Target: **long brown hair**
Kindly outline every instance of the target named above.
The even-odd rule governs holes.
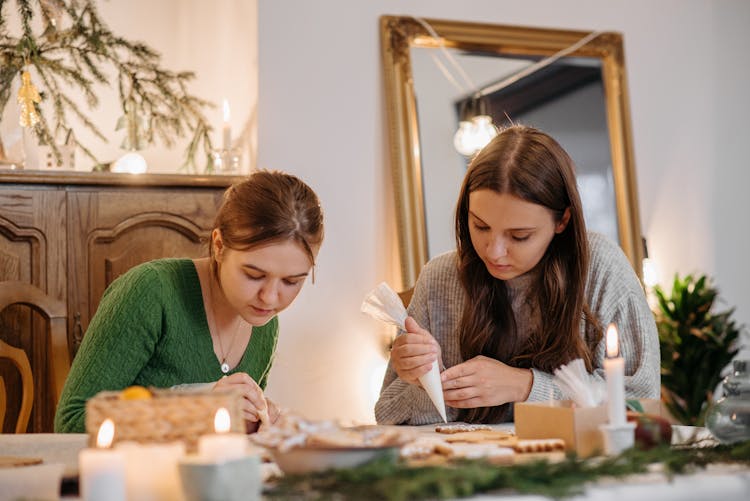
[[[573,160],[555,140],[541,131],[530,127],[515,125],[503,130],[471,161],[463,183],[458,201],[455,220],[459,273],[462,285],[467,294],[459,329],[461,352],[464,361],[479,355],[491,357],[514,367],[535,368],[548,372],[576,358],[582,358],[591,372],[593,349],[602,337],[601,326],[590,312],[584,296],[589,257],[589,249],[581,203],[576,185]],[[529,287],[541,315],[539,328],[530,332],[526,341],[520,342],[505,282],[491,276],[472,245],[469,229],[469,195],[479,189],[488,189],[501,194],[509,194],[528,202],[548,207],[558,223],[568,208],[570,215],[569,223],[561,233],[555,234],[544,255],[535,268],[535,280]],[[462,410],[461,420],[469,422],[495,422],[507,417],[507,405]],[[580,339],[579,330],[581,321],[586,321],[586,340]]]
[[[246,180],[235,184],[226,190],[220,207],[214,220],[214,229],[220,230],[223,243],[229,248],[237,250],[244,250],[270,243],[290,240],[298,243],[308,255],[313,266],[315,262],[314,248],[320,246],[324,238],[323,215],[318,197],[310,187],[295,176],[281,172],[261,170],[253,172]],[[215,270],[215,259],[213,245],[208,245],[212,268]]]

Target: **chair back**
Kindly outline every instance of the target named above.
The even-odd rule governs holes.
[[[0,430],[4,421],[6,412],[7,398],[7,393],[4,381],[4,377],[0,376]]]
[[[0,313],[10,305],[21,304],[28,306],[43,316],[48,322],[48,336],[47,341],[50,355],[49,366],[52,377],[52,392],[55,407],[59,401],[63,386],[70,368],[70,358],[67,331],[66,309],[63,302],[52,298],[36,287],[28,283],[17,281],[1,281],[0,286]],[[16,426],[16,433],[22,433],[26,430],[33,401],[34,387],[31,368],[27,354],[21,349],[11,346],[0,338],[0,358],[6,358],[11,360],[21,374],[22,390],[21,405]],[[7,398],[6,393],[6,401],[1,412],[5,413]]]
[[[10,360],[16,367],[20,373],[22,385],[22,397],[21,404],[15,428],[15,433],[23,433],[26,431],[32,408],[34,392],[32,372],[28,358],[26,354],[23,350],[13,347],[0,339],[0,359],[4,358]],[[4,381],[0,380],[2,387],[0,391],[0,425],[4,420],[7,403],[7,396]]]

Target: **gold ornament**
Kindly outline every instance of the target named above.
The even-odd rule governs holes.
[[[21,109],[19,122],[22,127],[33,127],[39,122],[40,116],[36,109],[35,103],[41,103],[41,98],[39,92],[31,81],[31,77],[29,71],[23,71],[22,76],[22,84],[18,92],[17,99]]]

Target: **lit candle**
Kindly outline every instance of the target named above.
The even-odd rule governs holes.
[[[606,357],[604,361],[604,366],[606,378],[608,398],[608,409],[609,423],[614,426],[620,426],[626,424],[626,410],[624,380],[624,359],[619,355],[618,333],[614,324],[610,324],[607,329],[606,336]]]
[[[151,501],[180,501],[185,499],[178,469],[178,462],[185,454],[185,446],[183,442],[142,444],[133,442],[123,442],[118,444],[118,449],[122,450],[126,459],[126,487],[128,500]]]
[[[230,115],[230,109],[229,104],[226,98],[223,101],[223,127],[222,131],[223,143],[223,150],[231,150],[231,136]]]
[[[125,501],[125,458],[121,451],[110,449],[114,436],[114,422],[110,419],[106,419],[100,427],[97,436],[97,448],[89,448],[82,450],[79,455],[80,488],[83,500]]]
[[[214,462],[224,462],[242,458],[247,455],[247,448],[248,442],[245,434],[237,433],[230,433],[230,416],[227,408],[219,408],[216,413],[214,423],[215,433],[201,436],[198,443],[198,453],[201,457]]]

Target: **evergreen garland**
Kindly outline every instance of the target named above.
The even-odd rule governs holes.
[[[0,0],[0,113],[14,96],[10,95],[11,82],[27,68],[34,68],[35,85],[39,87],[42,102],[52,102],[51,119],[45,116],[39,104],[34,103],[40,119],[33,129],[40,142],[51,146],[59,161],[60,153],[54,140],[56,132],[69,130],[68,115],[74,115],[102,141],[107,142],[107,138],[62,88],[63,83],[84,94],[89,108],[97,107],[96,85],[112,85],[103,69],[113,68],[123,115],[117,126],[128,131],[123,147],[127,149],[138,149],[158,138],[168,147],[174,145],[174,138],[193,133],[185,154],[183,168],[196,171],[196,154],[202,146],[210,172],[212,166],[209,154],[212,147],[209,135],[211,128],[203,113],[204,108],[214,106],[207,101],[192,95],[187,91],[187,83],[196,76],[191,72],[175,72],[160,68],[160,54],[143,43],[129,41],[112,33],[99,17],[94,0],[15,0],[22,27],[20,37],[11,36],[7,25],[6,10],[10,1]],[[32,31],[32,20],[39,14],[45,29],[38,35]],[[79,143],[81,150],[97,164],[96,159],[89,149]]]
[[[434,498],[449,498],[464,497],[483,492],[511,491],[524,494],[536,494],[559,498],[583,493],[586,483],[606,478],[623,478],[631,475],[653,471],[652,465],[660,464],[666,476],[696,471],[712,463],[737,463],[750,466],[750,441],[731,446],[670,448],[665,446],[648,450],[631,449],[617,456],[585,459],[569,456],[564,461],[553,463],[543,461],[507,466],[498,466],[479,460],[468,460],[447,466],[412,467],[384,458],[356,468],[303,475],[283,477],[276,486],[264,492],[265,499],[304,500],[308,499],[355,500],[382,500],[401,501]]]

